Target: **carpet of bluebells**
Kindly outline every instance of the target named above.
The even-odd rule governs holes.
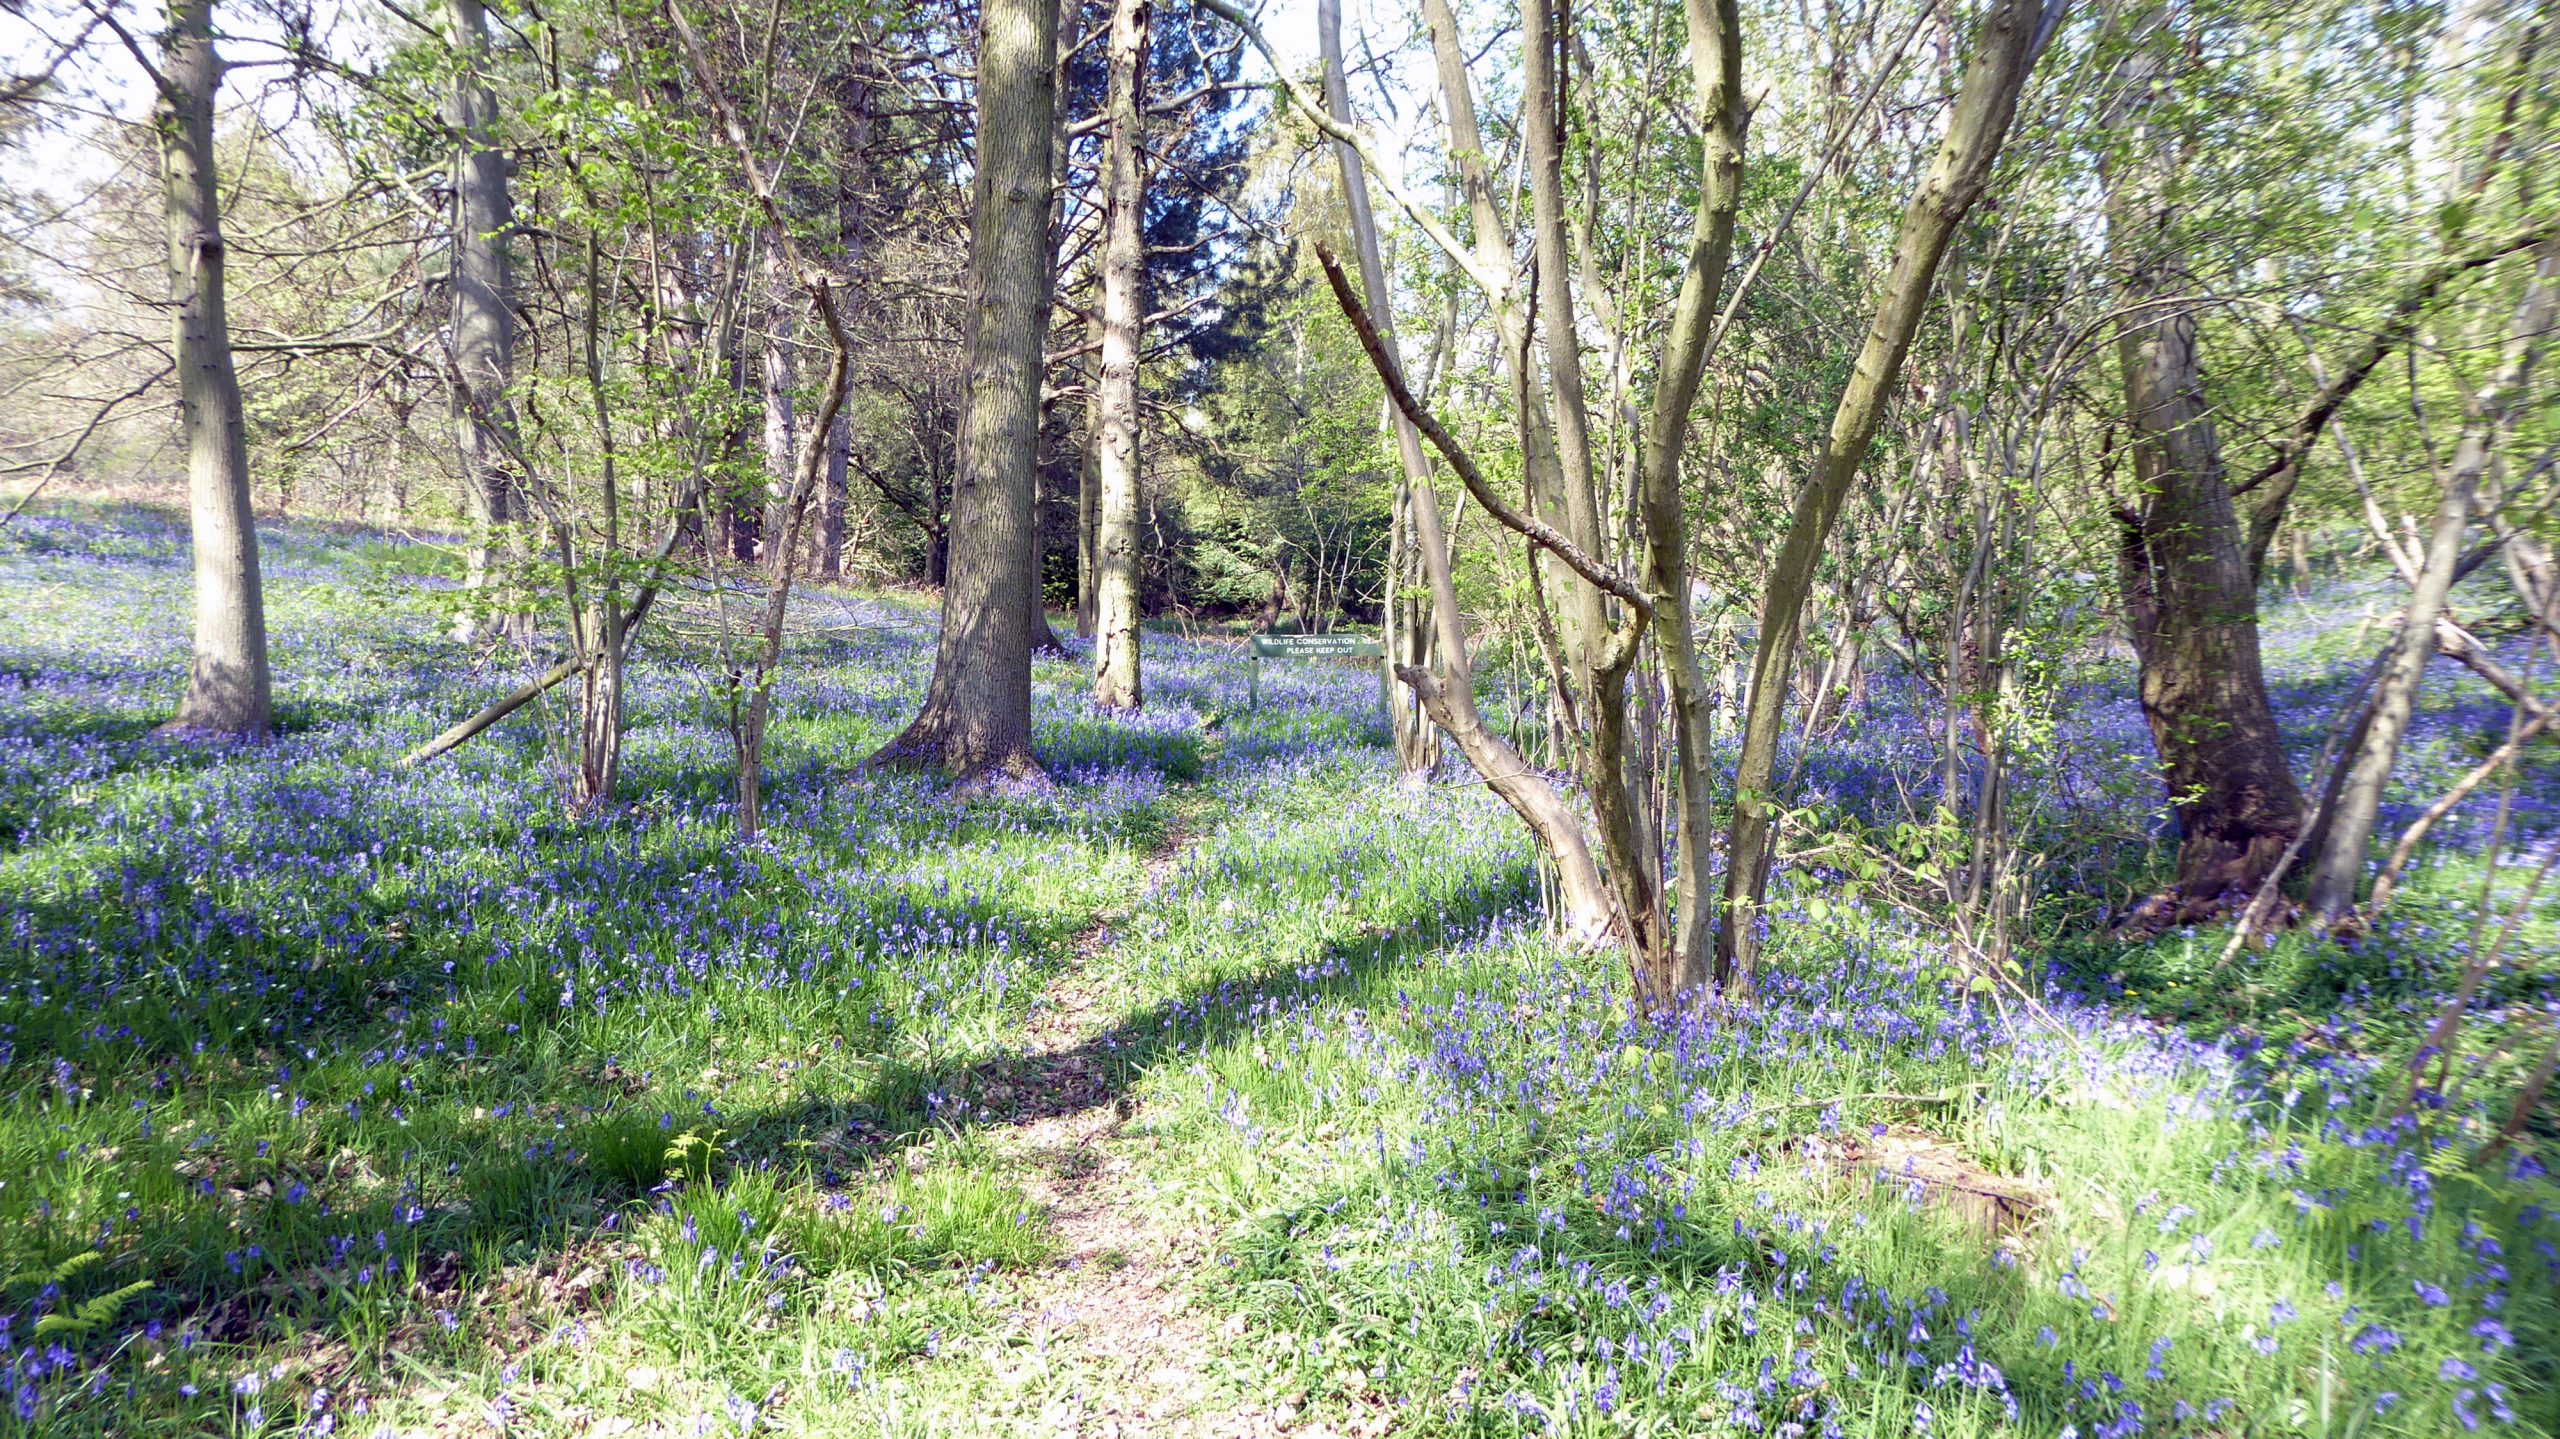
[[[2105,1435],[2560,1433],[2560,1191],[2543,1167],[2552,1120],[2473,1165],[2560,1010],[2550,898],[2482,992],[2452,1081],[2404,1106],[2416,1037],[2468,951],[2481,886],[2507,897],[2560,836],[2560,783],[2543,767],[2450,820],[2389,925],[2350,945],[2288,939],[2225,970],[2211,930],[2129,946],[2089,932],[2168,852],[2123,665],[2099,659],[2019,778],[2055,902],[2018,1003],[1968,986],[1926,921],[1838,891],[1820,868],[1781,875],[1768,977],[1750,1009],[1655,1020],[1632,1014],[1615,965],[1547,944],[1533,862],[1515,822],[1471,784],[1394,782],[1370,672],[1338,664],[1271,666],[1252,710],[1233,641],[1150,636],[1147,714],[1097,715],[1070,660],[1038,667],[1037,735],[1053,788],[961,799],[936,780],[854,767],[914,712],[931,658],[931,609],[911,598],[809,593],[780,690],[766,840],[734,841],[711,598],[696,592],[642,644],[621,806],[600,822],[564,816],[557,710],[528,712],[439,763],[402,770],[399,754],[519,676],[531,660],[446,639],[453,562],[433,547],[295,527],[264,531],[282,736],[254,750],[155,739],[184,676],[184,531],[146,512],[22,516],[0,551],[0,1434],[962,1433],[1019,1428],[988,1394],[1076,1390],[1077,1370],[1021,1347],[1019,1309],[1054,1259],[1046,1218],[1007,1166],[1005,1063],[1069,966],[1112,1020],[1100,1037],[1158,1219],[1209,1236],[1196,1298],[1227,1316],[1211,1366],[1239,1406],[1337,1430],[1428,1434]],[[1806,787],[1836,814],[1877,820],[1938,763],[1927,697],[1880,678],[1855,726],[1800,756]],[[2310,755],[2373,642],[2355,611],[2388,596],[2345,584],[2270,615],[2273,679],[2298,753]],[[2447,673],[2431,687],[2388,827],[2503,738],[2506,711]],[[1992,1217],[1948,1202],[1947,1165],[2010,1198]]]

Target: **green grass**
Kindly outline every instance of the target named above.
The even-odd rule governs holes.
[[[24,677],[0,716],[0,1276],[19,1375],[37,1337],[72,1360],[0,1434],[565,1433],[1005,1434],[1094,1409],[1116,1336],[1049,1320],[1082,1291],[1004,1099],[1047,988],[1082,958],[1092,1058],[1130,1122],[1104,1146],[1135,1170],[1126,1216],[1195,1255],[1206,1403],[1297,1409],[1330,1429],[1426,1434],[1913,1434],[2099,1434],[2139,1404],[2144,1434],[2442,1435],[2462,1423],[2560,1433],[2551,1181],[2518,1163],[2464,1167],[2547,1022],[2555,932],[2546,902],[2491,984],[2459,1101],[2399,1122],[2399,1066],[2466,939],[2479,862],[2454,856],[2413,873],[2399,927],[2352,949],[2289,938],[2222,971],[2214,932],[2051,946],[2053,1026],[1997,1013],[1909,918],[1844,901],[1781,929],[1761,1006],[1666,1026],[1631,1015],[1618,960],[1558,952],[1537,927],[1537,876],[1519,826],[1476,786],[1399,787],[1386,770],[1366,671],[1309,665],[1265,674],[1265,708],[1245,711],[1232,649],[1151,642],[1147,719],[1094,714],[1072,661],[1037,667],[1042,739],[1064,780],[1052,794],[959,799],[935,782],[854,768],[914,710],[931,656],[924,610],[891,596],[807,601],[780,698],[766,841],[736,843],[701,613],[652,639],[637,671],[623,808],[574,824],[557,803],[554,715],[526,714],[441,765],[404,773],[395,756],[508,680],[444,640],[446,559],[342,538],[287,537],[271,583],[289,733],[261,752],[165,744],[145,734],[175,694],[184,573],[158,532],[91,519],[46,525],[0,556],[0,671]],[[2005,1224],[1854,1159],[1877,1129],[2020,1201]]]

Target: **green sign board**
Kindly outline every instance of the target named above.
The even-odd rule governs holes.
[[[1338,657],[1382,658],[1384,652],[1380,642],[1365,636],[1350,634],[1263,634],[1250,637],[1249,643],[1255,657],[1300,659]]]
[[[1356,634],[1258,634],[1250,637],[1247,645],[1249,701],[1252,707],[1258,708],[1260,667],[1263,659],[1380,658],[1385,653],[1378,639]]]

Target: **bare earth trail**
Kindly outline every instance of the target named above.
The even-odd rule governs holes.
[[[1167,1225],[1138,1156],[1155,1143],[1139,1124],[1141,1100],[1125,1087],[1103,1040],[1124,1017],[1108,1002],[1092,968],[1138,905],[1078,935],[1071,962],[1051,982],[1027,1027],[1019,1061],[1005,1075],[1011,1103],[995,1109],[987,1136],[1024,1190],[1045,1211],[1059,1242],[1058,1255],[1025,1289],[1020,1306],[988,1351],[997,1389],[979,1415],[987,1433],[1073,1436],[1077,1439],[1238,1439],[1283,1433],[1317,1439],[1334,1431],[1245,1397],[1221,1377],[1217,1354],[1242,1331],[1231,1320],[1224,1333],[1191,1304],[1190,1283],[1209,1261],[1209,1236]],[[1192,843],[1186,816],[1146,865],[1139,905],[1178,871]]]

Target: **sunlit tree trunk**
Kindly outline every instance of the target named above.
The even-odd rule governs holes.
[[[1708,892],[1707,863],[1712,823],[1711,711],[1697,658],[1681,475],[1690,414],[1702,377],[1732,246],[1741,194],[1745,105],[1741,84],[1742,27],[1736,0],[1687,0],[1700,125],[1701,180],[1689,255],[1663,350],[1653,408],[1645,417],[1639,462],[1639,525],[1642,538],[1641,583],[1654,604],[1653,633],[1673,728],[1677,849],[1673,875],[1676,934],[1666,934],[1651,967],[1649,987],[1665,999],[1694,993],[1708,981],[1714,906]]]
[[[2545,246],[2534,279],[2516,309],[2503,362],[2489,382],[2467,398],[2465,421],[2444,479],[2440,501],[2397,638],[2361,728],[2358,746],[2340,767],[2340,778],[2323,807],[2321,845],[2304,902],[2312,923],[2331,924],[2354,908],[2380,804],[2410,720],[2427,665],[2437,652],[2436,627],[2461,562],[2463,541],[2473,519],[2478,487],[2523,402],[2542,339],[2553,328],[2560,249]]]
[[[222,68],[214,47],[210,0],[171,0],[162,52],[155,115],[163,168],[175,371],[189,472],[195,606],[192,667],[186,692],[167,729],[256,739],[267,735],[271,720],[271,687],[262,588],[240,389],[233,363],[225,298],[225,255],[215,154],[214,103]]]
[[[1615,898],[1588,846],[1580,816],[1545,777],[1529,767],[1515,749],[1482,723],[1474,698],[1472,669],[1435,494],[1428,485],[1412,490],[1418,547],[1431,591],[1441,656],[1439,674],[1415,665],[1397,671],[1429,715],[1483,780],[1527,825],[1557,872],[1557,921],[1569,943],[1594,949],[1616,943],[1624,933]],[[1449,462],[1473,496],[1496,509],[1470,456],[1420,406],[1402,380],[1402,373],[1336,259],[1319,245],[1318,254],[1331,286],[1395,404]],[[1504,509],[1504,524],[1525,534],[1538,523]],[[1561,541],[1549,526],[1545,531],[1550,542]]]
[[[762,527],[765,533],[778,534],[782,528],[781,509],[790,490],[797,448],[796,391],[798,380],[796,359],[792,346],[793,334],[791,277],[786,274],[778,245],[767,244],[765,256],[766,327],[759,368],[762,407],[762,442],[764,483],[769,510]],[[785,554],[780,559],[785,566],[795,566],[799,557]]]
[[[1716,978],[1720,984],[1747,983],[1756,956],[1757,928],[1772,855],[1777,797],[1772,792],[1789,682],[1807,598],[1837,515],[1873,443],[1929,298],[1941,256],[1960,222],[1984,189],[2036,60],[2060,17],[2065,0],[2053,0],[2041,14],[2036,0],[1996,0],[1979,24],[1975,45],[1936,159],[1901,221],[1882,297],[1814,469],[1801,491],[1768,584],[1750,680],[1733,822],[1728,832],[1725,901],[1716,932]]]
[[[620,589],[621,527],[617,454],[602,351],[603,285],[598,241],[591,232],[585,247],[586,284],[583,356],[591,406],[597,430],[600,465],[599,490],[603,566],[596,578],[596,599],[588,620],[589,646],[581,676],[579,764],[574,802],[580,813],[597,814],[609,809],[617,782],[625,713],[626,618]]]
[[[1408,689],[1393,678],[1399,669],[1430,665],[1430,589],[1409,584],[1408,577],[1420,573],[1413,490],[1431,485],[1431,468],[1413,424],[1389,405],[1400,468],[1391,513],[1392,524],[1383,633],[1390,723],[1400,774],[1410,777],[1427,775],[1438,765],[1439,738]],[[1390,300],[1362,161],[1350,145],[1334,143],[1363,287],[1375,303],[1382,341],[1396,354]],[[1338,123],[1351,124],[1340,33],[1340,0],[1319,0],[1317,12],[1327,110]]]
[[[1557,15],[1552,0],[1521,0],[1523,66],[1523,127],[1531,206],[1531,242],[1536,284],[1536,330],[1543,344],[1554,450],[1557,526],[1572,544],[1595,558],[1607,554],[1601,535],[1562,177],[1563,134]],[[1663,963],[1668,927],[1659,856],[1648,840],[1631,774],[1626,675],[1637,654],[1628,648],[1614,667],[1606,665],[1596,640],[1609,629],[1599,586],[1576,572],[1561,595],[1564,624],[1568,666],[1584,700],[1586,734],[1585,789],[1626,929],[1626,938],[1648,976]],[[1529,413],[1535,391],[1527,382],[1536,360],[1525,353],[1519,357],[1523,415]]]
[[[1057,9],[1049,0],[989,0],[982,6],[978,64],[978,120],[968,283],[967,386],[949,528],[950,559],[933,677],[924,708],[880,758],[931,765],[968,781],[1041,775],[1030,745],[1030,605],[1022,591],[1037,578],[1024,572],[1029,559],[1046,318],[1050,300],[1049,202]]]
[[[1144,215],[1146,192],[1141,126],[1151,18],[1148,0],[1116,0],[1108,44],[1107,135],[1103,168],[1102,342],[1099,387],[1096,643],[1094,653],[1094,703],[1103,708],[1137,708],[1142,702],[1138,576],[1140,454],[1139,377],[1145,297]]]
[[[1450,152],[1467,205],[1478,271],[1485,276],[1510,276],[1516,268],[1509,227],[1500,210],[1491,159],[1479,124],[1464,44],[1449,0],[1423,0],[1422,11],[1431,36]],[[1566,523],[1554,437],[1542,382],[1529,353],[1528,316],[1520,287],[1513,283],[1488,294],[1500,348],[1499,365],[1515,387],[1526,483],[1536,516],[1562,528]],[[1569,675],[1587,673],[1590,650],[1602,638],[1579,627],[1580,604],[1568,605],[1558,635]],[[1536,552],[1541,582],[1549,596],[1572,595],[1577,578],[1570,567],[1543,550]],[[1558,705],[1572,705],[1572,696],[1556,695]]]

